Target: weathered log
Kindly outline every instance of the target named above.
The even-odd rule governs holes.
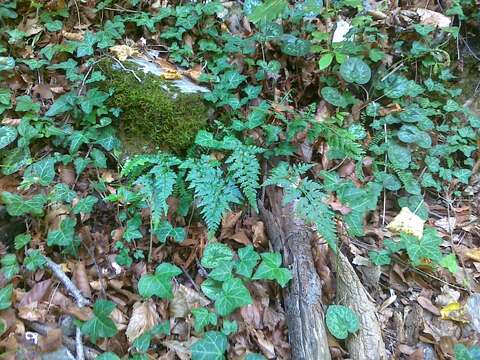
[[[369,295],[362,284],[349,261],[341,252],[337,257],[337,301],[342,304],[352,309],[360,318],[360,328],[358,332],[347,339],[347,347],[351,359],[356,360],[382,360],[387,359],[385,347],[382,337],[382,332],[378,320],[375,306]]]
[[[261,216],[265,224],[269,238],[274,250],[283,253],[283,264],[291,269],[293,278],[289,284],[284,290],[284,298],[288,329],[289,341],[292,352],[292,359],[299,360],[331,360],[324,320],[324,311],[321,300],[322,290],[321,281],[315,269],[311,248],[312,231],[301,220],[296,217],[294,211],[295,203],[282,206],[282,190],[272,188],[267,190],[271,210],[267,210],[260,201],[259,207]]]

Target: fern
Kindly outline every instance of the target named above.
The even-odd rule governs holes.
[[[193,189],[203,218],[211,235],[217,230],[222,218],[226,211],[230,210],[229,204],[232,203],[240,204],[241,195],[239,190],[232,181],[225,180],[223,172],[219,167],[217,163],[207,156],[203,155],[199,161],[187,160],[180,167],[189,169],[186,179],[189,183],[189,188]]]
[[[333,251],[337,252],[336,240],[337,242],[335,214],[323,200],[326,194],[322,191],[322,185],[311,180],[305,179],[300,184],[299,189],[302,194],[297,204],[296,209],[297,215],[306,222],[315,226],[316,230],[327,242]]]
[[[300,175],[304,174],[313,165],[305,164],[300,164],[291,166],[287,163],[280,163],[276,168],[272,170],[271,175],[264,185],[276,185],[284,188],[284,194],[283,203],[286,204],[296,200],[295,212],[297,216],[308,224],[315,226],[316,230],[327,242],[333,251],[337,252],[336,239],[337,241],[336,230],[335,214],[323,200],[325,196],[322,185],[309,179],[301,179]]]
[[[157,164],[163,164],[167,166],[177,165],[181,162],[177,158],[168,154],[160,153],[156,154],[151,154],[137,155],[132,158],[127,160],[123,166],[121,173],[121,176],[129,177],[135,179],[147,169]]]
[[[172,169],[170,164],[166,163],[162,163],[154,166],[148,173],[139,177],[133,184],[140,186],[140,193],[151,207],[151,211],[152,221],[154,226],[158,224],[163,216],[166,216],[168,212],[168,208],[167,199],[172,195],[174,186],[177,179],[177,174]]]
[[[234,150],[230,157],[225,161],[229,165],[228,170],[231,177],[241,188],[250,205],[257,211],[258,211],[256,200],[256,194],[259,187],[260,165],[256,156],[256,154],[264,150],[254,146],[241,146]]]
[[[331,149],[342,152],[345,156],[359,161],[365,152],[363,147],[352,132],[347,129],[342,128],[334,124],[325,123],[315,123],[309,133],[308,137],[310,141],[314,141],[317,137],[323,137]]]

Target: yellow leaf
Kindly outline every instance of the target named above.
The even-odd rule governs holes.
[[[480,248],[476,248],[468,250],[465,252],[465,256],[470,259],[475,261],[480,262]]]
[[[166,80],[179,80],[183,77],[182,76],[178,71],[169,69],[166,72],[161,75],[162,78]]]
[[[390,223],[387,227],[387,229],[396,234],[403,232],[417,237],[420,239],[423,235],[423,229],[425,221],[415,214],[408,208],[404,206],[400,212]]]
[[[441,318],[443,320],[450,320],[463,323],[469,323],[469,321],[466,313],[463,307],[460,303],[456,302],[454,302],[447,305],[440,310]]]
[[[139,54],[137,50],[133,48],[126,45],[115,45],[117,46],[110,47],[109,50],[121,61],[126,61],[128,57],[134,56]]]

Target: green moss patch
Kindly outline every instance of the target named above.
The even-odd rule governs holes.
[[[158,150],[164,150],[179,154],[183,153],[192,145],[197,132],[207,126],[208,116],[206,107],[203,102],[201,94],[184,94],[179,92],[165,80],[151,74],[146,74],[128,64],[128,68],[135,71],[135,75],[131,72],[119,69],[109,61],[105,61],[100,64],[100,68],[108,79],[101,85],[102,89],[114,92],[109,101],[109,106],[122,109],[120,120],[120,137],[127,153],[152,152]],[[139,82],[135,76],[139,77],[143,81]]]

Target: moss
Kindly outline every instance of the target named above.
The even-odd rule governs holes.
[[[141,84],[136,78],[132,72],[114,68],[110,61],[104,61],[100,65],[102,71],[107,78],[100,86],[104,91],[113,90],[114,92],[108,102],[109,106],[122,109],[120,120],[120,137],[127,153],[152,152],[160,149],[179,154],[184,153],[193,143],[196,133],[201,129],[206,127],[208,119],[207,110],[203,102],[201,94],[183,94],[174,90],[168,82],[152,74],[145,74],[140,70],[134,73],[142,80]]]

